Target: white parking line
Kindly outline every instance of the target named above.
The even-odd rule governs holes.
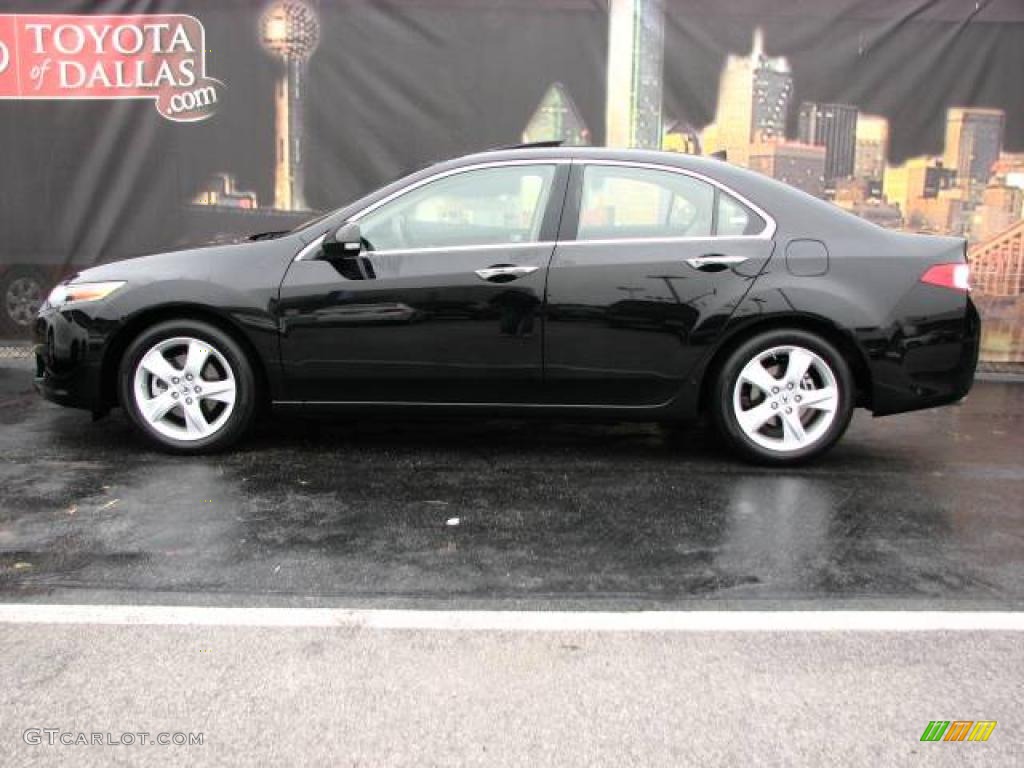
[[[946,631],[953,630],[1024,631],[1024,613],[1002,612],[893,611],[654,611],[631,612],[394,610],[357,609],[255,608],[175,606],[11,604],[0,604],[0,623],[17,624],[128,625],[367,628],[372,629],[537,632],[717,632]]]

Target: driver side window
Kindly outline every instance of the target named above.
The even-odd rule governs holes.
[[[653,169],[624,166],[587,165],[584,171],[582,200],[577,240],[624,239],[658,237],[698,237],[712,235],[714,188],[705,182],[686,175]]]
[[[373,251],[537,242],[555,170],[555,165],[512,165],[470,170],[432,181],[395,199],[360,219],[361,234]]]

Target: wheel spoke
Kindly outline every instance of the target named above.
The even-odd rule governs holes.
[[[806,351],[802,349],[796,348],[789,353],[784,379],[798,386],[803,379],[813,361],[812,356]]]
[[[202,436],[208,433],[210,427],[200,407],[198,399],[191,402],[183,404],[183,409],[184,413],[187,433],[191,436]]]
[[[141,362],[141,366],[147,371],[165,383],[168,387],[172,385],[172,378],[180,376],[181,372],[173,367],[170,363],[163,355],[161,351],[155,349],[147,353]]]
[[[215,401],[229,404],[234,402],[235,398],[236,390],[235,384],[233,379],[225,379],[225,380],[209,382],[203,381],[201,385],[202,390],[200,396],[203,399],[210,399]]]
[[[838,393],[835,387],[824,387],[820,389],[800,391],[801,403],[801,407],[811,408],[822,411],[831,412],[837,411],[838,403]]]
[[[765,401],[760,404],[748,410],[742,411],[738,414],[738,419],[743,429],[749,433],[759,431],[765,423],[778,414],[777,410],[773,409],[768,401]]]
[[[774,386],[778,386],[779,382],[763,365],[759,358],[749,362],[741,372],[740,379],[753,384],[764,393],[769,393]]]
[[[797,411],[789,413],[783,413],[782,417],[784,438],[784,443],[790,445],[801,445],[806,441],[807,436]]]
[[[197,379],[201,378],[200,374],[209,356],[210,352],[208,345],[200,341],[193,339],[188,346],[187,356],[184,368],[185,372],[192,374]]]
[[[161,420],[164,416],[179,403],[172,395],[172,391],[166,391],[148,400],[143,400],[139,402],[139,406],[145,418],[151,423]]]

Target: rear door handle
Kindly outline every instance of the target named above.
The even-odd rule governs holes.
[[[747,257],[739,256],[731,256],[720,254],[708,254],[704,256],[686,259],[686,262],[692,267],[699,270],[710,271],[720,271],[728,267],[742,263],[748,260]]]
[[[492,267],[475,270],[475,272],[481,279],[496,282],[507,282],[530,274],[538,270],[539,266],[497,265]]]

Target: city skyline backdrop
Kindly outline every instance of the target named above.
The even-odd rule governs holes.
[[[983,106],[948,106],[943,113],[942,148],[893,162],[890,143],[894,126],[887,117],[865,111],[850,99],[798,100],[798,83],[787,55],[770,55],[761,25],[754,27],[748,51],[728,52],[718,74],[714,109],[708,121],[695,124],[686,114],[667,114],[665,92],[674,75],[665,68],[668,6],[664,0],[608,0],[603,145],[714,155],[782,181],[884,227],[967,237],[979,295],[1011,301],[982,304],[995,323],[986,340],[991,355],[1011,357],[1021,342],[1017,321],[1002,322],[1007,313],[1020,315],[1024,262],[1017,225],[1024,216],[1024,155],[1005,151],[1006,111]],[[320,35],[319,18],[313,0],[273,0],[262,13],[261,44],[284,62],[276,83],[275,208],[304,208],[303,167],[304,120],[300,85]],[[524,121],[521,137],[524,142],[559,140],[569,144],[595,144],[595,134],[566,84],[554,79]],[[196,203],[258,207],[256,193],[237,190],[230,174],[220,173],[193,198]]]
[[[863,112],[858,105],[833,101],[794,101],[795,79],[787,57],[767,54],[761,27],[755,27],[749,53],[729,53],[719,75],[715,110],[711,120],[698,129],[683,116],[664,115],[666,2],[662,0],[608,0],[604,145],[723,155],[730,162],[754,169],[838,204],[883,226],[906,226],[923,231],[966,235],[975,242],[1006,228],[1018,218],[1024,158],[1002,151],[1006,112],[978,107],[953,107],[947,111],[942,152],[911,157],[900,163],[890,163],[890,122],[884,117]],[[274,208],[304,209],[302,72],[316,48],[321,30],[315,0],[278,0],[265,5],[260,26],[261,45],[284,62],[275,89],[276,119]],[[562,140],[569,144],[593,143],[594,135],[565,84],[553,80],[523,127],[522,141]],[[195,199],[218,199],[200,188]],[[795,111],[796,131],[787,130]],[[985,195],[994,178],[998,188]],[[997,160],[1002,174],[992,177]]]
[[[1024,68],[1024,5],[998,0],[978,4],[941,0],[395,0],[390,3],[245,0],[168,0],[162,11],[195,15],[206,31],[208,73],[225,85],[214,115],[198,124],[174,124],[139,101],[0,101],[0,140],[8,147],[6,183],[0,184],[0,223],[6,234],[0,264],[87,265],[266,227],[281,228],[316,211],[339,206],[395,178],[444,158],[524,140],[563,138],[569,142],[647,147],[703,154],[724,150],[729,161],[767,173],[883,225],[969,237],[978,293],[985,298],[986,328],[1021,328],[1019,229],[1024,173],[1024,97],[1018,79]],[[151,3],[136,0],[93,5],[76,0],[33,0],[34,13],[149,12]],[[985,352],[1024,361],[1024,342],[1008,337]],[[0,0],[0,12],[24,12],[27,0]],[[117,149],[97,157],[97,145]]]

